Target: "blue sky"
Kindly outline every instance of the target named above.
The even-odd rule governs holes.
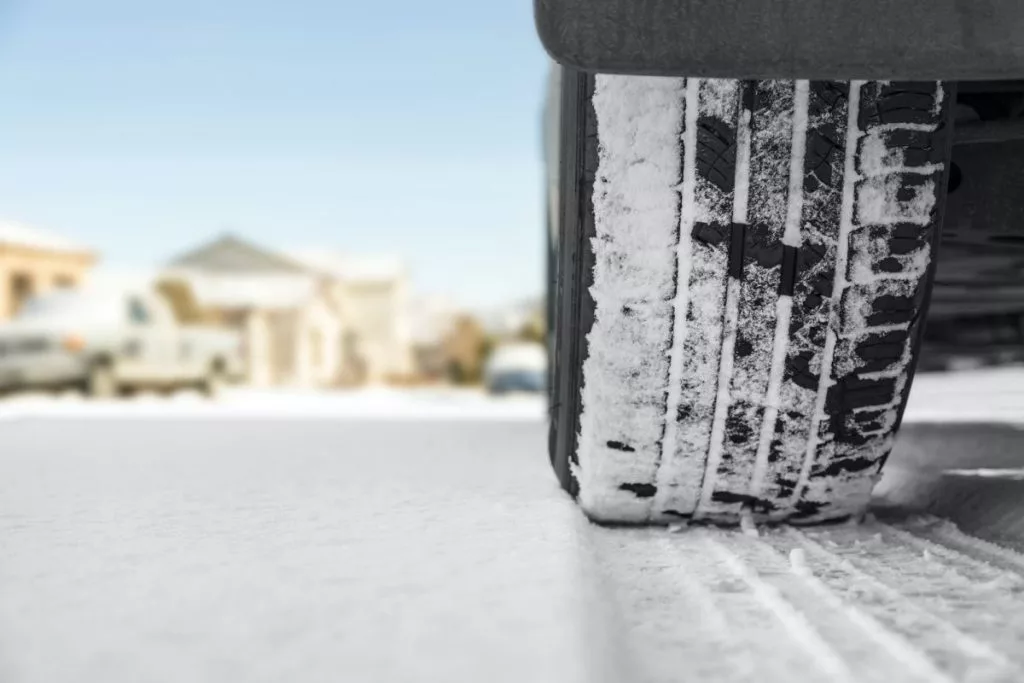
[[[110,268],[145,268],[228,230],[275,247],[331,246],[354,252],[397,253],[408,259],[419,291],[452,295],[468,305],[486,305],[538,293],[542,288],[542,177],[539,124],[547,62],[534,36],[530,0],[145,0],[28,0],[14,4],[0,2],[0,216],[46,227],[99,249]]]

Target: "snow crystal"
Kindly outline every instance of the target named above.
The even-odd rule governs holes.
[[[932,179],[915,186],[906,186],[904,177],[897,175],[866,178],[858,188],[856,212],[859,225],[891,225],[901,223],[911,223],[919,225],[928,225],[932,220],[931,216],[936,200],[936,183]],[[913,194],[910,199],[899,199],[902,192]]]
[[[789,556],[791,568],[793,573],[802,576],[810,576],[812,573],[807,563],[806,554],[804,548],[793,548],[790,552]]]
[[[793,112],[788,197],[788,207],[783,242],[788,245],[797,247],[801,246],[801,224],[803,205],[804,162],[808,122],[808,81],[799,80],[795,82]]]

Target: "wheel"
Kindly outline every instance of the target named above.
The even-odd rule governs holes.
[[[96,361],[89,369],[85,385],[86,394],[90,397],[96,399],[111,399],[120,395],[121,388],[118,382],[114,365],[108,361]]]
[[[616,523],[669,523],[687,519],[733,524],[746,517],[765,522],[822,522],[862,513],[891,447],[912,381],[933,276],[950,154],[950,85],[935,83],[702,80],[580,74],[565,71],[561,96],[561,220],[555,294],[552,462],[561,482],[593,520]]]

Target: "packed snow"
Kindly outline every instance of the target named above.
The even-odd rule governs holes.
[[[1010,532],[1023,544],[1020,481],[943,475],[945,470],[1021,468],[1024,415],[991,417],[987,424],[944,423],[960,409],[946,398],[957,395],[976,412],[1024,398],[1024,370],[921,377],[913,408],[931,422],[908,416],[903,439],[890,464],[900,478],[934,465],[938,481],[961,482],[979,494],[956,521],[974,537],[928,515],[905,517],[889,503],[881,521],[822,529],[757,529],[756,535],[683,524],[665,529],[602,528],[587,523],[548,471],[543,404],[525,397],[504,401],[469,392],[381,391],[341,396],[289,394],[235,395],[211,404],[189,396],[105,404],[70,397],[0,400],[0,410],[20,409],[20,418],[0,422],[0,536],[5,540],[0,575],[0,675],[4,683],[277,680],[592,682],[703,680],[799,683],[817,681],[1017,681],[1024,675],[1024,559],[1004,538]],[[985,505],[1016,505],[997,520]],[[438,399],[459,410],[429,406]]]

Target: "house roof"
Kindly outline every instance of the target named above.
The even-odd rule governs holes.
[[[45,230],[14,221],[0,221],[0,245],[9,245],[49,251],[80,253],[89,253],[87,248],[63,237]]]
[[[309,269],[331,277],[353,282],[371,282],[390,281],[401,278],[406,270],[404,262],[396,256],[388,255],[364,256],[355,257],[340,251],[318,248],[309,248],[290,251],[287,255],[295,261],[302,264]]]
[[[304,266],[278,253],[232,235],[227,234],[176,257],[170,264],[174,268],[184,268],[211,273],[254,274],[267,274],[274,273],[297,274],[307,270]]]

